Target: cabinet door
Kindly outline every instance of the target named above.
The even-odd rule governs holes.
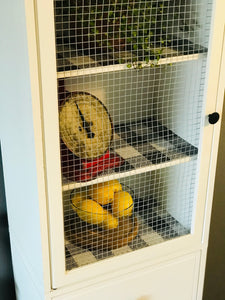
[[[216,93],[220,62],[220,51],[222,47],[223,23],[219,18],[215,18],[218,35],[215,40],[217,45],[212,51],[213,80],[209,81],[210,97],[206,98],[209,61],[210,35],[213,3],[209,0],[174,2],[173,6],[169,1],[96,1],[54,0],[47,8],[44,1],[37,2],[42,81],[46,171],[49,211],[53,288],[78,281],[83,281],[88,273],[93,278],[100,278],[107,268],[109,274],[116,270],[126,274],[130,257],[135,264],[188,249],[192,251],[201,245],[207,193],[207,184],[213,135],[213,130],[206,119],[205,113],[210,114],[216,106]]]
[[[192,300],[196,299],[197,284],[199,261],[199,253],[186,256],[155,266],[137,272],[109,282],[104,281],[97,287],[89,287],[87,291],[77,292],[75,291],[69,295],[65,294],[61,296],[53,298],[55,300],[59,300],[63,299],[68,300],[91,300],[89,299],[98,300],[102,300],[106,299],[111,300],[163,300],[167,299],[176,300]]]

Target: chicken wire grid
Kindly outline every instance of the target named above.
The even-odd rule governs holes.
[[[207,52],[207,48],[209,31],[210,15],[212,3],[206,0],[153,0],[149,1],[143,0],[97,0],[93,1],[81,0],[54,0],[57,62],[58,72],[87,68],[106,66],[118,64],[125,64],[129,67],[139,67],[143,64],[148,65],[156,64],[160,59]]]
[[[120,163],[118,165],[113,162],[109,169],[106,164],[105,170],[104,170],[95,175],[92,179],[99,178],[97,179],[111,178],[118,176],[126,176],[133,173],[144,172],[145,169],[153,170],[157,168],[169,167],[175,164],[180,164],[197,158],[198,148],[185,141],[170,130],[163,126],[153,119],[149,118],[144,120],[118,125],[114,128],[115,132],[112,143],[110,144],[109,153],[118,158]],[[73,182],[71,176],[76,167],[76,162],[73,156],[68,159],[69,155],[64,152],[62,159],[63,189],[68,190]],[[85,185],[81,181],[75,185]],[[104,169],[104,160],[102,166]],[[71,171],[67,171],[69,167]],[[85,184],[89,184],[87,181]]]
[[[196,174],[202,119],[203,97],[206,62],[203,58],[198,60],[178,63],[173,66],[139,70],[128,70],[76,77],[59,81],[59,115],[62,173],[63,183],[64,227],[67,270],[108,257],[127,252],[190,233],[194,204],[194,197]],[[120,217],[113,209],[114,195],[119,195],[121,191],[129,194],[121,194],[122,202],[125,201],[125,216]],[[101,201],[98,192],[105,188],[106,203]],[[70,195],[73,191],[77,195],[75,199]]]
[[[194,159],[198,152],[199,139],[201,127],[202,109],[204,102],[203,96],[205,72],[205,59],[195,61],[191,61],[173,65],[173,66],[139,70],[129,70],[75,77],[64,80],[59,79],[59,115],[61,154],[61,163],[64,189],[70,188],[73,182],[84,184],[89,181],[102,177],[102,181],[106,181],[108,175],[111,179],[114,175],[126,175],[153,170],[160,167],[170,166]]]
[[[204,85],[206,70],[206,54],[201,54],[207,52],[212,2],[204,0],[138,1],[111,1],[103,0],[95,1],[55,0],[55,19],[59,101],[59,121],[64,217],[66,268],[68,270],[106,258],[132,251],[190,233],[195,199],[197,159],[202,125],[202,112],[204,105]],[[103,190],[106,198],[103,202],[98,194]],[[115,207],[124,202],[124,210]]]
[[[165,216],[160,216],[155,213],[152,223],[154,224],[152,228],[141,215],[136,214],[138,221],[139,228],[138,235],[130,242],[126,245],[112,250],[94,250],[83,247],[79,247],[72,241],[74,240],[66,237],[65,245],[66,267],[67,271],[92,263],[94,263],[100,260],[124,254],[140,249],[154,245],[176,237],[184,235],[189,233],[190,231],[186,229],[179,224],[174,218],[169,215]],[[65,226],[67,229],[72,227],[70,220],[65,219]],[[165,228],[163,233],[162,228]],[[74,229],[70,229],[71,231]]]
[[[134,205],[131,218],[134,226],[136,221],[139,227],[131,239],[127,239],[124,243],[119,239],[112,244],[113,234],[111,229],[112,235],[106,235],[103,244],[101,236],[88,236],[89,240],[84,242],[77,235],[77,231],[79,226],[79,234],[86,234],[87,230],[91,231],[100,230],[97,225],[84,224],[83,221],[77,220],[78,216],[71,208],[71,201],[68,201],[67,213],[64,220],[65,232],[65,242],[66,270],[70,270],[105,259],[134,251],[173,239],[190,233],[194,205],[195,179],[196,179],[195,168],[196,162],[185,163],[182,168],[178,165],[171,168],[133,176],[120,180],[123,190],[129,191],[133,198]],[[120,221],[120,225],[124,224],[123,230],[127,230],[126,226],[128,217],[122,217],[123,221]],[[71,193],[66,192],[63,198],[69,200]],[[183,183],[183,176],[188,177],[188,182]],[[175,205],[174,197],[179,198],[179,203]],[[83,189],[83,193],[88,193],[88,189]],[[174,187],[174,181],[179,185]]]

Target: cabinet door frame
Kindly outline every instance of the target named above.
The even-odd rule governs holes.
[[[65,271],[63,216],[60,159],[58,112],[57,95],[57,82],[55,44],[53,1],[33,0],[33,5],[29,5],[27,0],[25,1],[27,15],[32,12],[33,19],[27,17],[27,29],[31,26],[35,29],[36,36],[37,68],[31,74],[31,83],[37,87],[32,90],[33,107],[39,107],[39,117],[34,108],[34,127],[41,133],[36,144],[37,163],[42,162],[38,169],[39,177],[42,178],[39,183],[39,192],[43,197],[40,201],[40,212],[41,218],[40,222],[45,228],[42,233],[46,235],[48,229],[48,238],[43,236],[43,243],[47,242],[49,246],[43,245],[43,257],[49,261],[50,268],[51,288],[61,288],[72,283],[79,287],[105,279],[135,271],[143,264],[150,264],[160,262],[162,258],[175,256],[179,253],[191,252],[203,248],[208,238],[209,219],[211,208],[220,125],[220,121],[214,126],[209,125],[207,121],[207,115],[215,111],[222,113],[222,106],[223,100],[220,92],[218,95],[218,84],[220,73],[224,26],[222,13],[225,9],[225,5],[215,0],[216,6],[213,16],[214,23],[212,32],[208,59],[207,80],[205,93],[206,103],[203,120],[204,128],[202,138],[201,157],[199,164],[199,183],[192,233],[188,235],[127,254],[122,257],[116,257],[77,269],[69,272]],[[34,57],[32,52],[33,35],[28,34],[28,46],[30,57]],[[45,273],[50,272],[46,266]],[[133,266],[129,265],[132,260]]]
[[[159,264],[153,265],[149,268],[148,266],[143,266],[135,272],[129,273],[120,278],[119,276],[106,281],[102,281],[90,288],[90,286],[77,290],[72,286],[62,290],[53,291],[52,295],[54,300],[64,300],[66,295],[66,300],[94,299],[98,299],[100,300],[105,299],[105,295],[107,295],[107,291],[110,291],[109,298],[112,299],[150,299],[165,299],[166,295],[170,292],[169,299],[178,300],[184,295],[186,299],[196,299],[198,281],[199,265],[201,257],[201,251],[187,254],[174,258],[171,260],[167,260]],[[181,285],[177,286],[177,280],[180,280]],[[178,297],[177,293],[181,294]],[[173,278],[175,275],[177,279]],[[172,280],[168,280],[169,277]]]

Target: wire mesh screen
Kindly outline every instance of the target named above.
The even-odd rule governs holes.
[[[202,119],[204,103],[204,87],[210,18],[211,4],[205,1],[172,0],[168,1],[120,1],[97,0],[95,1],[55,0],[55,18],[58,82],[59,122],[64,218],[66,269],[70,270],[99,260],[129,252],[190,233],[194,211],[197,176],[198,152],[202,127]]]
[[[204,0],[199,1],[183,0],[153,0],[149,1],[143,0],[97,0],[93,1],[79,0],[55,0],[56,41],[58,70],[61,71],[126,63],[129,67],[154,64],[158,62],[160,58],[198,53],[206,52],[203,25],[206,20],[206,16],[207,6]]]

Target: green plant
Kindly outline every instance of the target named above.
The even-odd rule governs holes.
[[[63,0],[63,12],[64,16],[69,16],[69,28],[65,28],[63,35],[64,39],[68,39],[68,43],[75,45],[76,49],[84,54],[107,54],[108,56],[117,54],[118,62],[128,62],[128,67],[134,64],[138,65],[138,61],[144,61],[148,64],[152,64],[152,61],[158,61],[161,56],[163,48],[171,45],[171,41],[178,32],[189,32],[194,22],[190,23],[190,15],[188,20],[185,19],[185,14],[187,10],[186,0],[90,0]],[[130,52],[128,57],[119,54]]]
[[[170,35],[166,36],[167,8],[162,3],[162,1],[136,1],[138,0],[131,1],[127,0],[127,1],[120,0],[118,1],[112,1],[109,5],[107,30],[103,34],[102,38],[98,40],[98,27],[96,22],[95,26],[91,31],[92,38],[97,38],[97,43],[102,47],[106,43],[111,51],[132,51],[133,61],[135,61],[139,58],[143,58],[147,62],[153,58],[159,59],[161,52],[161,46],[167,44],[171,39]]]

